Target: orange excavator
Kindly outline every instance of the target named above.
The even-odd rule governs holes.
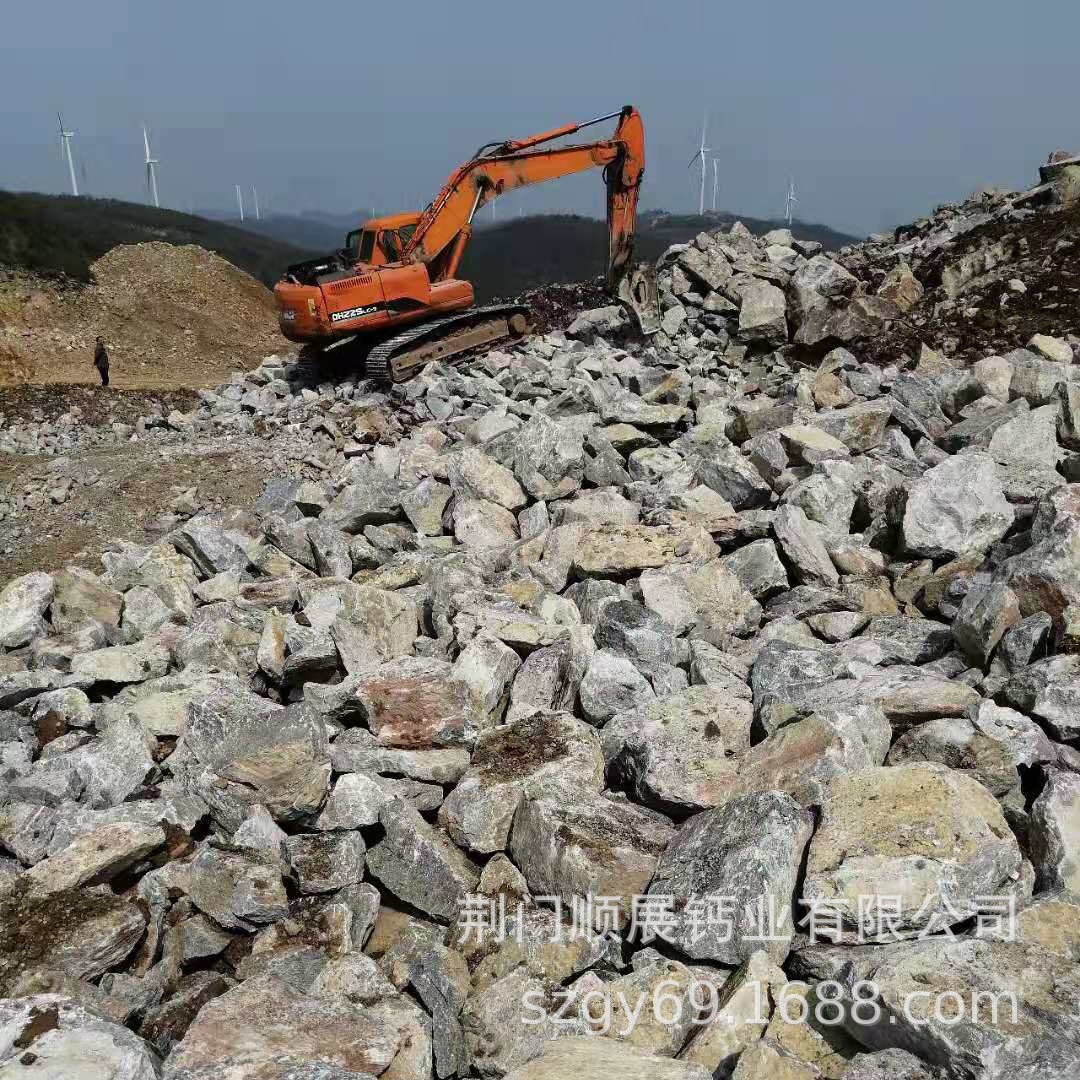
[[[370,219],[347,236],[344,248],[330,256],[290,266],[275,288],[281,332],[316,355],[362,347],[366,375],[403,382],[431,361],[455,359],[480,346],[525,334],[528,327],[528,308],[513,304],[475,308],[473,286],[456,275],[479,209],[505,192],[600,167],[606,184],[609,239],[607,282],[609,290],[633,310],[643,331],[651,334],[659,324],[655,280],[646,269],[632,267],[637,201],[644,170],[644,129],[638,110],[630,107],[583,123],[570,124],[527,138],[486,145],[455,171],[425,211]],[[611,139],[548,148],[543,145],[615,117],[619,120]]]

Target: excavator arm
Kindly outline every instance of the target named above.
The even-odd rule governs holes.
[[[644,170],[644,132],[641,117],[631,105],[620,111],[579,124],[571,124],[527,138],[486,146],[454,172],[422,216],[402,256],[402,262],[426,264],[431,282],[438,282],[454,277],[469,239],[475,214],[485,205],[507,191],[602,167],[607,188],[607,213],[609,233],[608,288],[616,293],[632,261],[638,195]],[[617,117],[619,122],[611,139],[544,149],[544,144],[573,134],[588,126]]]

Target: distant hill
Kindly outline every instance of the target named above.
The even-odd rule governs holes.
[[[288,264],[337,249],[344,241],[345,232],[361,224],[361,216],[323,214],[269,215],[238,228],[232,223],[119,201],[0,191],[0,263],[42,273],[62,272],[78,280],[87,281],[90,264],[114,246],[156,240],[178,245],[195,244],[214,252],[271,287]],[[478,300],[512,296],[541,285],[585,281],[603,273],[606,258],[607,230],[603,220],[574,215],[536,215],[479,227],[467,249],[461,272],[474,283]],[[783,222],[724,214],[678,215],[652,210],[639,216],[637,258],[655,260],[670,244],[686,242],[703,230],[727,228],[737,219],[757,234],[783,226]],[[794,222],[793,231],[798,238],[820,241],[830,251],[857,239],[824,226]]]
[[[607,256],[607,224],[601,220],[568,215],[545,215],[518,219],[478,229],[466,251],[461,274],[473,282],[479,301],[516,295],[539,285],[583,281],[603,274]],[[635,254],[639,260],[656,260],[671,244],[687,242],[702,231],[727,228],[738,219],[755,233],[765,233],[785,223],[724,214],[674,215],[654,212],[640,215]],[[832,251],[857,239],[822,226],[795,222],[792,230],[797,239],[816,240]]]
[[[117,245],[159,241],[175,245],[193,244],[210,250],[269,286],[275,282],[286,265],[312,256],[317,250],[193,215],[115,200],[0,191],[0,264],[45,274],[63,273],[79,281],[88,281],[90,264]]]

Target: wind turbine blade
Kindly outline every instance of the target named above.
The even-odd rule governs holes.
[[[689,162],[687,168],[691,168],[695,162],[699,159],[700,155],[700,151],[694,153]]]
[[[703,114],[703,123],[701,141],[702,149],[705,145],[708,117],[707,109]]]
[[[143,124],[144,145],[146,162],[149,162],[151,155],[147,128]]]

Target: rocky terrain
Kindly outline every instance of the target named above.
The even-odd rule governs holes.
[[[102,545],[89,565],[23,566],[0,593],[0,1076],[193,1080],[424,1080],[449,1078],[707,1080],[1059,1080],[1080,1071],[1080,423],[1080,325],[1054,307],[1020,347],[978,312],[1005,310],[1074,251],[1069,212],[988,196],[830,257],[780,230],[758,240],[738,225],[669,251],[660,267],[663,332],[642,342],[616,307],[581,310],[571,323],[386,391],[356,375],[335,379],[277,356],[215,388],[123,420],[40,409],[0,426],[0,451],[34,462],[32,481],[5,494],[5,525],[32,530],[40,508],[110,501],[79,460],[134,445],[170,459],[214,452],[230,463],[234,489],[205,493],[197,467],[146,516],[155,536]],[[961,282],[978,235],[1062,232],[1033,265],[1015,255]]]

